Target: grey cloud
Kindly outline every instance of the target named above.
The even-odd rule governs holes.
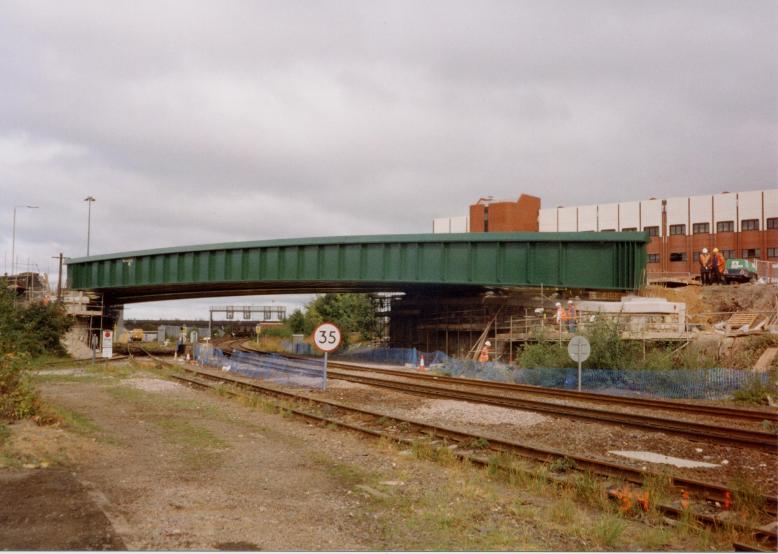
[[[372,2],[330,3],[286,2],[138,2],[128,6],[102,2],[5,2],[0,7],[0,205],[9,222],[0,229],[0,249],[10,252],[10,216],[14,203],[40,203],[41,210],[18,221],[17,251],[42,263],[60,250],[77,257],[85,252],[86,194],[95,194],[93,253],[180,244],[312,235],[429,231],[432,217],[466,214],[467,205],[486,193],[510,199],[522,192],[540,195],[546,205],[628,200],[645,197],[775,187],[778,174],[778,34],[778,4],[771,2]]]

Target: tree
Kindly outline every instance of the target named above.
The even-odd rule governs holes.
[[[373,302],[369,295],[350,293],[328,293],[317,297],[307,305],[303,327],[306,334],[312,333],[316,326],[325,321],[333,323],[339,327],[345,336],[351,333],[360,333],[364,339],[371,339],[376,337],[378,333],[377,319]]]
[[[287,318],[286,323],[293,333],[297,333],[299,334],[305,332],[305,326],[306,322],[304,313],[299,309],[297,309]]]

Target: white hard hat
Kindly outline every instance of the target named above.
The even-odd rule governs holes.
[[[490,341],[486,341],[485,344],[487,346],[491,346],[491,342]]]
[[[707,248],[703,248],[702,251],[703,254],[707,254],[708,253],[708,249]]]
[[[554,304],[558,307],[561,307],[561,303],[560,302],[556,302],[556,304]]]

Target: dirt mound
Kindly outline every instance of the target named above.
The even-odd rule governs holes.
[[[652,285],[645,288],[642,295],[660,297],[672,302],[685,302],[687,311],[687,317],[693,321],[714,323],[728,318],[730,313],[739,312],[770,312],[775,310],[778,302],[778,286],[765,284],[733,284],[701,287],[696,285],[674,288],[668,288]]]
[[[737,312],[741,311],[752,312],[771,312],[775,310],[778,296],[778,289],[775,285],[757,284],[743,284],[737,285],[704,287],[701,292],[702,299],[706,306],[706,312]]]

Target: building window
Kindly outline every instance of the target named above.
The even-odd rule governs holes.
[[[742,252],[742,258],[758,258],[760,255],[760,249],[743,249]]]
[[[778,258],[778,248],[768,248],[767,250],[767,254],[768,258]]]
[[[648,254],[648,263],[659,263],[660,261],[660,255],[658,254]]]
[[[766,221],[766,228],[769,229],[778,229],[778,218],[767,218]]]
[[[732,232],[734,231],[734,221],[718,221],[717,224],[717,233]]]
[[[707,223],[697,223],[693,224],[693,234],[708,234],[710,231],[710,224],[706,222]]]
[[[638,228],[634,227],[628,227],[626,228],[622,228],[622,232],[636,232]],[[776,219],[778,219],[777,217]]]
[[[693,251],[693,261],[695,262],[699,261],[700,256],[700,252],[699,251],[695,251],[694,253]]]
[[[676,225],[670,225],[669,228],[669,234],[670,236],[677,235],[685,235],[686,231],[685,224],[678,224]]]
[[[615,229],[602,229],[601,232],[615,232]]]
[[[648,233],[649,237],[654,237],[659,236],[659,227],[657,226],[646,226],[648,227],[644,227],[644,231]]]
[[[687,260],[687,254],[684,252],[676,252],[674,253],[670,253],[670,262],[682,262]]]
[[[725,258],[726,259],[730,259],[735,257],[735,251],[731,249],[723,249],[719,251]]]
[[[741,221],[741,231],[759,231],[759,219],[748,219]]]

